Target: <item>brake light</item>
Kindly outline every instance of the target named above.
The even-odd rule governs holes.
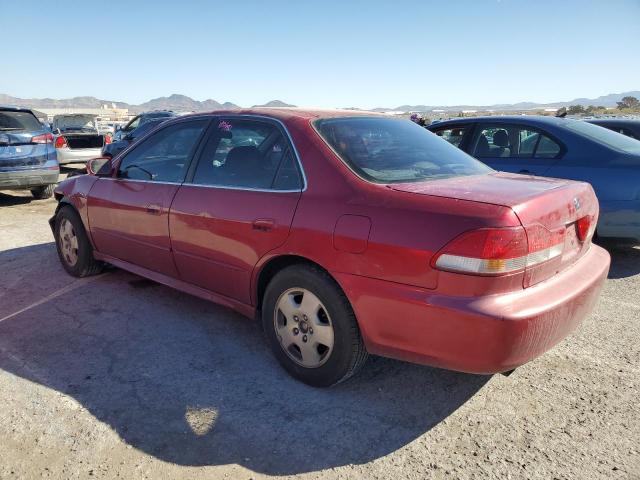
[[[66,139],[62,136],[60,136],[56,138],[55,143],[55,148],[58,149],[68,147]]]
[[[522,227],[492,228],[479,229],[467,232],[454,239],[434,256],[431,263],[433,267],[441,270],[482,275],[500,275],[522,271],[527,267],[534,266],[550,260],[562,254],[564,245],[565,229],[552,232],[540,225],[535,225],[526,229]]]
[[[580,241],[585,242],[592,234],[591,230],[592,222],[591,216],[585,216],[577,220],[576,225],[577,235]]]
[[[31,142],[31,143],[42,144],[53,143],[53,135],[50,133],[46,133],[44,134],[32,137]]]
[[[112,142],[112,140],[111,135],[106,134],[105,136],[104,134],[104,143],[107,144],[111,144]]]

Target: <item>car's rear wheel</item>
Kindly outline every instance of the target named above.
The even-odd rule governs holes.
[[[324,271],[310,265],[301,264],[288,267],[277,273],[267,287],[262,306],[262,321],[266,336],[275,355],[284,368],[294,377],[310,385],[324,387],[333,385],[349,378],[364,364],[367,354],[351,305],[345,295],[333,279]]]
[[[56,215],[54,227],[54,233],[58,254],[62,265],[69,274],[78,277],[82,277],[97,274],[102,270],[103,264],[95,260],[93,256],[93,249],[90,243],[81,220],[77,212],[71,206],[63,206]]]
[[[45,199],[49,198],[53,195],[54,191],[55,185],[51,184],[50,185],[42,186],[31,189],[32,196],[36,199]]]

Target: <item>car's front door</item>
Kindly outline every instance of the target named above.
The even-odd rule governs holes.
[[[119,162],[114,177],[101,178],[96,182],[89,193],[88,204],[89,225],[93,241],[99,252],[175,278],[177,273],[171,252],[168,219],[171,203],[180,185],[184,180],[189,164],[209,120],[199,119],[182,122],[165,127],[146,139],[130,151]]]
[[[547,134],[539,130],[528,126],[502,123],[481,123],[476,126],[474,138],[469,144],[469,153],[496,170],[508,172],[544,176],[551,166],[556,163],[563,153],[563,149],[560,143]]]
[[[304,185],[303,176],[294,150],[282,126],[271,120],[253,117],[240,116],[221,118],[214,120],[199,158],[190,171],[187,181],[179,188],[172,205],[169,218],[171,239],[175,262],[182,280],[247,304],[251,304],[250,291],[251,273],[260,258],[286,241],[299,198]]]

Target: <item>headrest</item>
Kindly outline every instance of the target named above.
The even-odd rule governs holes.
[[[505,148],[509,146],[509,141],[507,132],[503,129],[500,129],[495,132],[493,136],[493,144],[500,147],[504,147]]]

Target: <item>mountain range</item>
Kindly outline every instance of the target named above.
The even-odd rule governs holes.
[[[233,109],[242,107],[230,102],[221,103],[212,99],[201,101],[195,100],[187,96],[179,94],[173,94],[167,97],[159,97],[140,104],[131,104],[110,100],[105,100],[89,96],[76,97],[65,99],[54,99],[50,98],[36,99],[24,99],[10,96],[6,94],[0,94],[0,104],[22,106],[35,109],[42,108],[100,108],[104,105],[114,105],[118,108],[127,108],[133,113],[150,110],[205,111],[220,109]],[[452,111],[471,110],[492,110],[501,111],[528,110],[548,108],[558,108],[575,104],[612,107],[625,96],[633,96],[640,99],[640,90],[609,94],[594,98],[579,98],[569,101],[562,101],[547,103],[539,103],[526,101],[512,104],[474,105],[403,105],[393,108],[378,107],[371,110],[376,111],[393,111],[404,112],[411,111],[426,112],[434,110]],[[295,107],[278,99],[254,107]]]
[[[137,105],[117,101],[100,99],[90,96],[75,97],[66,99],[54,99],[50,98],[34,99],[35,98],[25,99],[14,97],[4,94],[0,94],[0,105],[11,105],[27,107],[35,109],[44,108],[100,108],[104,105],[110,106],[114,105],[118,108],[127,108],[133,113],[152,110],[195,111],[208,111],[220,109],[236,109],[241,107],[233,103],[229,102],[221,103],[212,99],[201,101],[195,100],[185,95],[173,94],[167,97],[159,97]],[[254,105],[254,107],[291,107],[295,106],[278,100],[273,100],[262,105]]]

